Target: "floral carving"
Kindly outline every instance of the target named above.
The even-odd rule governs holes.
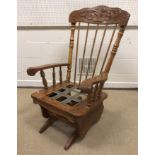
[[[78,10],[72,11],[69,17],[69,22],[74,23],[78,22],[82,22],[96,24],[119,24],[120,26],[125,25],[126,25],[130,16],[130,14],[126,11],[119,8],[115,8],[109,7],[102,5],[91,8],[85,8]]]

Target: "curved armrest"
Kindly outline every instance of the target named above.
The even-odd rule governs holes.
[[[27,70],[27,74],[31,76],[33,76],[39,71],[51,68],[55,67],[68,66],[70,65],[67,63],[61,63],[59,64],[48,64],[34,67],[29,67]]]
[[[101,75],[91,78],[87,79],[83,81],[82,82],[80,85],[79,90],[80,88],[82,93],[83,92],[87,93],[91,92],[93,84],[106,81],[108,77],[108,74],[103,72],[100,74]]]

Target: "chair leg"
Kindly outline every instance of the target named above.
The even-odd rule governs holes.
[[[78,137],[78,135],[76,131],[73,132],[73,133],[66,143],[64,147],[65,150],[68,150],[70,147],[75,141]]]
[[[51,126],[56,119],[54,118],[49,118],[41,128],[40,127],[39,133],[42,133]]]

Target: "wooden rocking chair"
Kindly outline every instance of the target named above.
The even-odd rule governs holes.
[[[33,76],[38,72],[40,73],[44,87],[45,88],[32,94],[33,102],[40,105],[43,117],[47,118],[47,122],[43,125],[39,132],[41,133],[47,129],[55,120],[60,120],[66,123],[75,128],[75,131],[65,145],[63,149],[67,150],[78,137],[83,138],[91,126],[99,120],[103,111],[103,102],[107,97],[106,93],[102,92],[104,84],[107,79],[114,57],[115,56],[121,39],[130,16],[129,13],[119,8],[112,8],[105,6],[99,6],[91,8],[85,8],[71,12],[69,17],[69,21],[71,24],[71,31],[69,51],[68,59],[68,63],[53,64],[49,64],[36,67],[31,67],[27,69],[28,75]],[[91,49],[87,54],[87,64],[86,61],[86,56],[88,35],[90,30],[94,31],[94,26],[95,28],[94,39],[91,39],[93,43],[87,47]],[[52,86],[48,86],[44,71],[48,69],[52,69],[52,76],[53,82]],[[102,46],[105,38],[107,29],[109,29],[109,34],[110,32],[112,36],[108,35],[109,41],[105,50],[102,50]],[[81,39],[85,38],[82,50],[79,50],[80,38],[80,31],[87,35]],[[77,30],[76,36],[77,35],[75,52],[73,52],[74,38],[75,30]],[[66,79],[63,80],[62,69],[66,68]],[[56,81],[56,69],[59,69],[59,82]],[[83,51],[81,59],[78,59],[81,51]],[[101,51],[105,51],[104,58],[101,55]],[[86,29],[80,24],[87,24]],[[95,48],[95,41],[100,46]],[[102,39],[96,41],[98,36]],[[101,33],[97,34],[100,29]],[[113,47],[110,46],[113,42]],[[72,61],[74,60],[74,66]],[[80,71],[77,73],[78,69]]]

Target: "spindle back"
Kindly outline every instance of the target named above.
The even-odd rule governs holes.
[[[75,84],[78,80],[79,85],[83,79],[86,79],[102,73],[103,72],[109,73],[114,57],[116,53],[122,36],[130,16],[129,13],[119,8],[111,8],[104,5],[91,8],[85,8],[71,12],[69,17],[69,21],[71,24],[71,30],[70,43],[68,61],[69,64],[67,72],[67,80],[69,81],[71,80],[71,76]],[[94,31],[90,38],[91,43],[88,45],[88,41],[90,30]],[[107,38],[110,39],[106,43],[106,47],[104,47],[105,40],[107,33],[110,33]],[[73,54],[73,50],[75,34],[77,39],[75,39],[75,48]],[[75,71],[72,75],[71,73],[71,69]],[[111,31],[107,32],[109,28]],[[114,44],[111,49],[112,43]],[[79,47],[81,45],[83,49]],[[74,61],[74,64],[71,62]],[[77,32],[75,33],[75,29]],[[80,36],[82,32],[81,38]],[[80,43],[80,39],[82,40]]]

